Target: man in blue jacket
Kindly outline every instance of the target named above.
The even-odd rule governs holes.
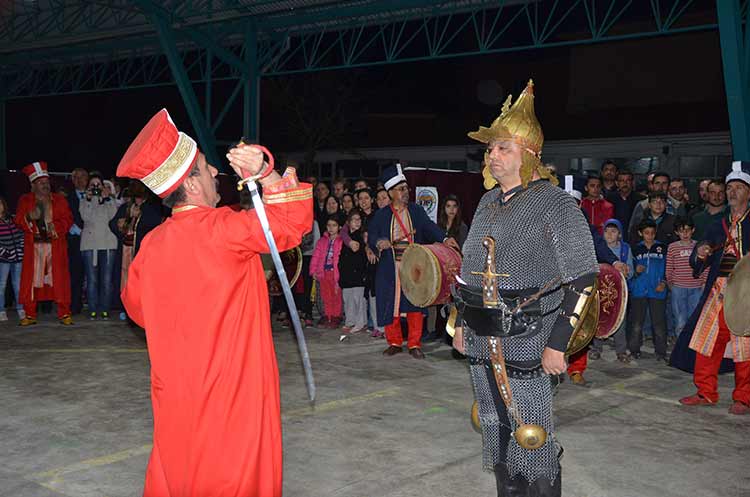
[[[411,243],[428,244],[441,242],[460,251],[456,241],[452,238],[446,238],[446,232],[430,220],[422,207],[409,201],[409,188],[400,165],[396,164],[384,170],[381,179],[391,199],[391,204],[377,211],[368,227],[368,245],[379,257],[376,275],[377,324],[384,327],[389,346],[382,354],[389,356],[402,352],[403,336],[400,323],[401,315],[405,313],[408,324],[408,346],[410,355],[417,359],[423,359],[424,355],[421,349],[422,326],[424,309],[414,305],[402,294],[398,271],[402,255]]]

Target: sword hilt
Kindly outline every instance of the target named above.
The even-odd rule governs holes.
[[[275,168],[275,158],[267,148],[259,144],[249,144],[244,137],[240,140],[239,144],[250,145],[257,148],[268,157],[268,167],[257,174],[244,177],[237,183],[237,190],[241,191],[246,184],[263,178],[271,173]],[[240,171],[244,174],[244,170]]]

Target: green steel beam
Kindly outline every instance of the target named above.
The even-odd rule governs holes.
[[[274,14],[261,18],[277,24],[258,25],[258,66],[261,77],[317,71],[498,53],[549,47],[578,45],[716,29],[718,24],[701,24],[700,16],[703,11],[691,0],[671,0],[662,8],[653,3],[618,0],[579,0],[525,3],[498,1],[489,9],[484,2],[453,3],[422,0],[364,1],[359,9],[342,2],[340,11],[334,12],[327,5],[318,12],[312,7],[287,15]],[[155,53],[162,41],[157,37],[150,35],[114,41],[102,41],[94,47],[77,46],[66,49],[50,49],[38,54],[30,68],[28,53],[0,55],[0,69],[9,79],[8,98],[158,86],[171,83],[157,68],[166,66]],[[191,33],[197,26],[184,24],[179,15],[188,15],[207,5],[206,0],[175,4],[178,11],[175,15],[153,0],[141,0],[168,23],[172,32],[179,34],[178,50],[184,55],[201,60],[200,67],[188,66],[188,77],[194,82],[242,79],[248,69],[240,50],[245,40],[248,18],[207,24],[199,34]],[[212,72],[205,71],[201,54],[204,49],[214,52]],[[270,27],[288,24],[294,16],[302,24],[269,32]],[[242,10],[234,1],[222,5],[225,12],[232,6]],[[248,10],[264,7],[256,2],[247,4]],[[329,21],[316,25],[326,11]],[[217,11],[208,10],[207,18]],[[56,69],[65,63],[66,69]],[[608,8],[594,8],[598,4]],[[654,26],[647,24],[650,17]]]
[[[244,75],[245,82],[244,87],[243,112],[243,136],[248,138],[257,143],[259,139],[259,112],[260,80],[258,64],[258,35],[257,26],[254,21],[250,21],[247,26],[245,37],[245,65],[249,73]]]
[[[750,48],[746,45],[742,27],[742,19],[739,0],[717,0],[717,7],[724,78],[732,141],[734,160],[750,160],[750,88],[747,76],[746,59],[746,53]]]
[[[210,49],[206,51],[206,73],[208,77],[205,83],[205,97],[204,99],[206,126],[211,126],[212,106],[212,100],[213,80],[212,76],[213,62],[213,57],[212,52]]]
[[[162,46],[174,78],[176,82],[202,150],[208,162],[221,169],[221,163],[216,148],[215,138],[203,115],[191,82],[189,78],[181,56],[176,46],[174,34],[166,19],[159,11],[154,9],[151,3],[147,0],[136,0],[139,5],[150,18],[156,29]]]

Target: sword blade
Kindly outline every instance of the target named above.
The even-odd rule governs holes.
[[[281,284],[295,333],[305,375],[307,389],[310,402],[314,402],[316,394],[316,389],[308,351],[300,320],[283,264],[271,230],[263,202],[260,196],[256,182],[251,181],[246,184],[252,198],[254,207],[269,247],[271,256]]]

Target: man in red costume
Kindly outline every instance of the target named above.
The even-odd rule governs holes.
[[[173,209],[171,218],[147,234],[130,268],[127,285],[121,296],[129,316],[146,330],[151,368],[151,388],[154,423],[154,445],[146,474],[144,497],[279,497],[282,492],[282,445],[278,374],[269,316],[269,300],[260,254],[269,252],[256,212],[215,207],[219,199],[215,179],[217,170],[209,164],[190,137],[178,131],[165,109],[155,115],[130,146],[119,166],[116,175],[139,179]],[[226,154],[232,167],[240,175],[271,173],[261,179],[270,226],[281,252],[299,244],[304,233],[312,229],[312,186],[298,182],[295,171],[289,168],[283,177],[269,169],[257,147],[241,144]]]
[[[21,196],[18,202],[15,223],[23,229],[25,250],[22,267],[19,301],[23,304],[26,316],[20,323],[21,327],[37,324],[37,301],[54,301],[57,305],[57,315],[62,325],[73,325],[70,308],[71,299],[67,247],[67,234],[73,223],[72,213],[64,196],[51,191],[47,164],[43,162],[35,162],[24,167],[23,172],[28,176],[31,183],[31,192]]]

